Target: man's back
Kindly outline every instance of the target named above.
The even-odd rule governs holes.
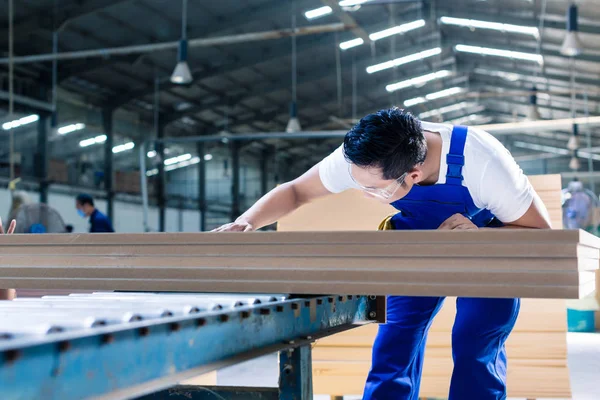
[[[114,232],[113,226],[107,216],[102,213],[96,209],[90,216],[90,233],[99,233]]]

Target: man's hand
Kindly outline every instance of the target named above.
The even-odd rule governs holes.
[[[0,234],[13,234],[15,230],[16,226],[16,220],[12,220],[9,226],[7,231],[5,232],[3,227],[1,217],[0,219]]]
[[[255,230],[254,226],[250,223],[246,221],[240,221],[237,221],[223,225],[211,231],[212,232],[249,232]]]
[[[473,222],[461,214],[454,214],[439,226],[438,230],[475,230],[479,228],[472,223]]]

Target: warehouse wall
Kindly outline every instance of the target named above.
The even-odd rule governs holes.
[[[114,205],[115,213],[113,224],[117,232],[126,233],[143,232],[143,213],[141,205],[117,200]],[[57,210],[66,224],[74,225],[74,232],[88,232],[89,228],[88,220],[80,217],[75,210],[75,201],[73,196],[50,192],[49,197],[49,205]],[[193,210],[181,210],[169,207],[166,211],[166,231],[171,232],[198,232],[200,223],[200,212]],[[11,204],[11,195],[7,189],[0,189],[0,215],[3,219],[7,219]],[[151,231],[158,231],[158,209],[150,206],[148,216]],[[106,212],[106,201],[98,198],[95,202],[98,209],[102,212]],[[33,201],[39,201],[39,195],[35,192],[27,192]]]

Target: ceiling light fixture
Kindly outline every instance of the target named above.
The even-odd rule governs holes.
[[[452,72],[448,70],[443,70],[432,73],[409,79],[392,84],[387,85],[385,89],[389,92],[392,92],[409,87],[414,86],[421,85],[431,81],[441,79],[452,75]]]
[[[521,52],[498,49],[484,47],[474,46],[460,44],[455,46],[455,50],[459,52],[463,52],[481,55],[485,55],[502,57],[521,60],[532,61],[536,62],[541,65],[544,61],[542,56],[538,54],[527,53]]]
[[[60,135],[65,135],[76,131],[85,129],[86,125],[82,123],[74,123],[76,124],[72,124],[61,127],[57,129],[57,133]]]
[[[369,37],[372,41],[376,41],[393,35],[405,33],[409,31],[417,29],[425,26],[425,20],[422,19],[403,24],[390,28],[377,32],[370,34]]]
[[[419,114],[419,118],[423,119],[443,114],[461,110],[461,109],[474,106],[476,103],[463,102],[451,105],[432,110],[425,112]]]
[[[187,0],[182,0],[182,35],[179,42],[178,57],[178,61],[170,79],[173,84],[190,84],[193,80],[191,72],[187,63],[187,55],[188,45],[186,28],[187,24]]]
[[[423,97],[418,97],[406,100],[404,103],[404,107],[409,107],[429,101],[451,96],[460,93],[464,91],[464,89],[460,87],[455,87],[428,94]]]
[[[394,35],[398,34],[402,34],[421,27],[425,26],[425,20],[422,19],[403,24],[397,26],[373,33],[369,35],[370,40],[375,41]],[[362,45],[365,41],[361,38],[356,38],[351,40],[343,42],[339,44],[340,49],[345,50]]]
[[[99,144],[104,142],[108,139],[106,135],[98,135],[98,136],[80,141],[79,144],[80,147],[87,147],[95,144]]]
[[[306,19],[311,20],[319,18],[327,15],[332,13],[333,12],[332,8],[328,6],[324,6],[316,9],[309,10],[304,13]]]
[[[566,27],[567,31],[563,44],[560,51],[563,55],[567,56],[572,57],[579,55],[583,50],[583,46],[579,38],[578,31],[578,9],[575,4],[571,4],[568,9],[567,14],[567,23]]]
[[[117,153],[119,153],[131,150],[135,147],[135,144],[133,142],[129,142],[124,144],[118,145],[112,148],[112,152],[116,154]]]
[[[181,162],[186,161],[192,158],[192,155],[188,153],[175,157],[169,158],[164,161],[164,165],[167,166],[175,164]]]
[[[367,73],[371,74],[377,72],[412,62],[420,60],[441,54],[442,50],[440,47],[431,49],[412,54],[392,60],[382,63],[370,66],[366,68]]]
[[[35,122],[39,120],[39,116],[34,114],[25,117],[2,124],[2,129],[5,130],[9,130],[25,125]]]
[[[500,23],[471,19],[457,18],[444,16],[440,18],[440,23],[447,25],[451,25],[465,27],[472,29],[476,28],[494,30],[498,31],[531,35],[538,39],[539,35],[539,29],[535,27],[517,25]]]
[[[537,105],[537,89],[535,86],[531,89],[531,93],[529,101],[529,106],[527,114],[527,119],[534,121],[541,119],[541,118]]]
[[[345,50],[362,45],[365,41],[361,38],[356,38],[351,40],[343,42],[340,43],[339,46],[341,50]]]

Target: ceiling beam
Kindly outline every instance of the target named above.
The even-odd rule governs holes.
[[[355,27],[350,30],[359,38],[362,38],[365,44],[370,44],[372,42],[368,34],[349,13],[344,11],[339,5],[339,0],[321,0],[321,3],[332,8],[333,12],[338,18],[342,23]]]

